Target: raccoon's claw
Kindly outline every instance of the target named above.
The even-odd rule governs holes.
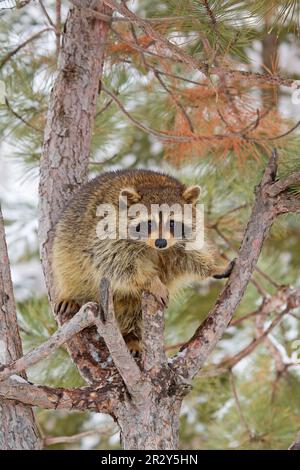
[[[131,354],[134,358],[138,358],[140,355],[140,350],[141,352],[140,346],[140,342],[136,339],[132,339],[128,341],[127,340],[126,344]]]
[[[72,317],[77,313],[80,308],[80,307],[76,302],[68,300],[64,300],[55,304],[54,309],[55,314],[59,317],[61,322],[63,323]]]
[[[158,277],[156,277],[151,283],[146,290],[150,293],[156,298],[158,302],[162,304],[163,307],[166,307],[168,303],[169,299],[169,293],[167,287],[162,283]]]
[[[236,258],[234,258],[228,265],[224,272],[218,273],[214,275],[213,274],[213,278],[218,279],[228,278],[230,275],[232,271],[236,261]]]
[[[130,353],[131,354],[133,358],[138,359],[140,356],[140,351],[129,349]]]

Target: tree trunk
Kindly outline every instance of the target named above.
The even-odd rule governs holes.
[[[0,206],[0,364],[7,364],[22,356],[22,347],[17,322],[15,304],[6,243],[5,238],[4,225]],[[37,429],[33,412],[30,406],[15,402],[11,400],[6,400],[0,399],[0,450],[18,450],[41,449],[41,444]],[[19,382],[23,378],[19,377]]]
[[[43,150],[40,168],[39,201],[40,214],[39,227],[39,236],[42,261],[47,288],[51,299],[53,295],[53,288],[51,264],[51,255],[53,232],[54,227],[63,209],[74,194],[88,178],[88,168],[93,126],[98,96],[100,92],[104,56],[109,26],[107,22],[102,21],[85,12],[85,8],[93,9],[97,12],[108,15],[111,10],[100,0],[77,0],[78,7],[71,8],[66,21],[62,38],[62,45],[58,61],[58,73],[51,93],[45,129]]]
[[[121,439],[122,445],[125,450],[131,450],[135,449],[140,450],[166,450],[177,449],[178,444],[179,426],[179,419],[182,397],[177,398],[171,397],[162,397],[153,394],[153,397],[148,397],[146,401],[139,406],[135,406],[132,402],[123,403],[117,414],[117,420],[121,430]]]
[[[101,87],[103,64],[109,28],[108,23],[93,16],[91,9],[109,19],[112,11],[99,0],[76,0],[76,5],[70,9],[65,25],[58,63],[57,76],[51,93],[45,130],[43,151],[40,167],[39,202],[39,232],[40,250],[46,284],[51,302],[55,296],[51,265],[51,254],[54,228],[63,209],[74,194],[88,178],[88,169],[93,127],[98,97]],[[94,328],[88,328],[68,342],[68,350],[83,378],[89,383],[104,381],[107,379],[107,371],[99,366],[93,358],[96,350],[101,359],[101,363],[105,363],[108,356],[107,348],[102,346]],[[56,319],[61,323],[61,318]]]

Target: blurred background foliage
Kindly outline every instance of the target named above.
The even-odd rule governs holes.
[[[207,77],[169,58],[162,47],[158,50],[139,28],[117,20],[112,26],[107,51],[103,84],[113,93],[114,99],[103,91],[99,97],[91,154],[90,177],[106,170],[137,167],[165,170],[186,182],[201,184],[208,236],[216,245],[221,263],[234,257],[250,213],[254,187],[258,183],[268,156],[275,144],[279,151],[279,175],[283,176],[300,168],[300,139],[296,124],[300,118],[299,104],[292,98],[293,88],[275,86],[263,80],[239,80],[227,74]],[[300,286],[300,229],[299,216],[289,215],[277,220],[265,245],[256,272],[231,325],[211,356],[201,375],[194,380],[194,389],[186,399],[182,410],[180,447],[186,449],[287,449],[300,429],[300,366],[296,364],[293,343],[299,336],[300,309],[291,310],[272,331],[268,341],[263,341],[231,370],[217,370],[216,366],[237,353],[250,343],[258,334],[257,316],[248,314],[256,311],[265,299],[279,292],[282,285]],[[5,99],[0,106],[0,196],[4,212],[18,307],[19,322],[25,351],[43,342],[55,331],[56,325],[49,311],[39,263],[37,235],[37,190],[38,170],[48,98],[55,75],[58,51],[55,30],[61,33],[69,6],[66,2],[34,1],[20,9],[3,10],[0,19],[0,80],[5,83]],[[139,16],[154,19],[154,28],[208,67],[224,67],[300,80],[299,1],[243,1],[153,0],[149,2],[138,0],[127,3]],[[71,443],[48,445],[48,448],[119,448],[118,436],[108,417],[88,413],[36,410],[42,436],[69,436],[101,427],[108,433],[95,433]],[[186,289],[173,299],[167,311],[166,344],[170,354],[191,335],[213,305],[223,282],[210,280]],[[83,382],[63,348],[31,369],[28,374],[32,381],[55,386],[78,386]],[[151,129],[163,136],[202,136],[189,142],[171,142],[155,137]],[[261,320],[265,329],[279,313],[273,311]],[[131,114],[126,117],[119,103]],[[57,18],[58,5],[62,19]],[[150,128],[146,133],[140,125]]]

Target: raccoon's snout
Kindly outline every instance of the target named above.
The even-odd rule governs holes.
[[[167,240],[165,239],[156,239],[155,244],[156,247],[160,249],[166,248],[167,246]]]

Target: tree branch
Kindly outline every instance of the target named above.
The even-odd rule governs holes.
[[[11,113],[14,116],[26,125],[26,126],[35,131],[40,133],[44,132],[40,129],[34,126],[29,122],[22,116],[17,112],[14,110],[7,98],[6,96],[5,99],[5,103],[8,109]]]
[[[274,183],[267,191],[269,195],[273,197],[284,191],[289,187],[295,185],[300,185],[300,171],[299,171],[285,177]]]
[[[277,170],[277,152],[274,151],[265,170],[261,181],[256,190],[256,196],[250,219],[247,226],[240,250],[230,277],[227,282],[214,307],[204,322],[197,330],[194,335],[181,349],[179,354],[175,355],[172,361],[173,368],[181,375],[189,380],[193,378],[194,376],[202,366],[210,353],[224,332],[243,296],[256,264],[266,236],[276,216],[282,213],[278,198],[273,198],[268,195],[268,191],[275,181]]]
[[[21,403],[46,409],[60,409],[84,411],[89,410],[114,415],[114,409],[116,405],[120,391],[114,385],[108,384],[103,387],[96,386],[71,389],[55,388],[33,384],[18,376],[13,376],[0,383],[0,397],[9,400],[15,400]]]
[[[95,323],[99,333],[103,338],[108,348],[114,363],[118,370],[130,394],[135,395],[139,387],[139,383],[141,379],[141,372],[137,364],[128,349],[115,318],[112,294],[108,280],[104,278],[101,280],[100,287],[100,308],[98,313],[95,317]]]
[[[241,405],[238,395],[235,380],[234,374],[230,370],[230,381],[233,394],[236,404],[241,423],[244,427],[249,439],[250,442],[253,438],[253,434],[251,429],[244,415]]]
[[[84,305],[74,317],[64,324],[45,342],[20,358],[9,364],[5,365],[0,365],[0,381],[4,380],[13,374],[17,374],[47,357],[51,354],[58,348],[84,329],[91,325],[95,324],[95,315],[98,310],[98,305],[90,303]]]
[[[47,27],[38,32],[31,36],[22,43],[12,50],[5,55],[0,63],[0,69],[18,52],[23,48],[29,44],[31,42],[40,37],[43,33],[51,31],[54,31],[52,27]]]
[[[152,294],[145,292],[142,296],[143,333],[142,336],[142,366],[143,370],[153,376],[158,373],[158,371],[167,366],[167,359],[164,346],[164,311],[158,303],[156,299]]]
[[[141,18],[128,9],[124,2],[120,3],[114,0],[104,0],[104,3],[120,14],[125,19],[138,26],[161,47],[166,49],[176,59],[180,61],[192,69],[200,71],[206,75],[212,74],[224,77],[243,80],[266,83],[279,86],[294,87],[299,88],[300,86],[294,80],[276,75],[250,72],[249,71],[235,70],[225,66],[210,66],[205,62],[198,61],[185,52],[182,48],[171,42],[153,27],[150,22],[146,19]]]
[[[219,374],[228,372],[231,369],[243,359],[254,351],[268,336],[271,332],[280,322],[285,315],[289,313],[295,308],[299,308],[300,304],[300,289],[287,287],[264,302],[259,309],[239,319],[235,322],[231,322],[230,325],[234,325],[238,324],[239,320],[244,320],[253,316],[261,316],[265,317],[269,315],[273,312],[278,312],[277,316],[272,320],[269,326],[265,330],[261,329],[259,336],[252,340],[249,344],[236,354],[234,356],[224,359],[213,367],[201,371],[196,375],[199,377],[214,376]],[[295,365],[292,361],[288,366]]]
[[[17,360],[7,365],[2,365],[0,369],[0,396],[48,409],[53,408],[76,409],[80,410],[90,409],[114,414],[110,402],[121,404],[124,387],[118,377],[103,387],[99,385],[77,389],[55,389],[48,387],[31,384],[16,374],[48,356],[57,348],[68,341],[83,329],[95,324],[111,355],[111,360],[118,370],[132,399],[137,403],[143,403],[149,391],[149,382],[147,376],[143,376],[137,364],[131,355],[124,340],[114,315],[113,299],[109,283],[106,279],[102,279],[100,286],[100,309],[97,304],[89,303],[83,306],[75,316],[65,323],[44,343]],[[163,310],[159,308],[156,299],[150,294],[144,294],[143,299],[143,310],[144,330],[147,336],[143,338],[144,347],[143,362],[146,373],[151,372],[154,378],[160,371],[162,366],[166,366],[167,362],[164,350],[163,325]]]
[[[117,433],[118,429],[114,422],[110,424],[106,424],[101,427],[99,427],[73,435],[69,436],[48,436],[44,437],[43,442],[44,447],[52,445],[58,445],[56,444],[66,443],[70,444],[75,443],[86,437],[95,435],[100,436],[109,436]]]
[[[285,192],[283,192],[278,195],[276,203],[276,207],[277,215],[284,214],[289,212],[300,213],[300,196],[296,196],[291,193]]]

